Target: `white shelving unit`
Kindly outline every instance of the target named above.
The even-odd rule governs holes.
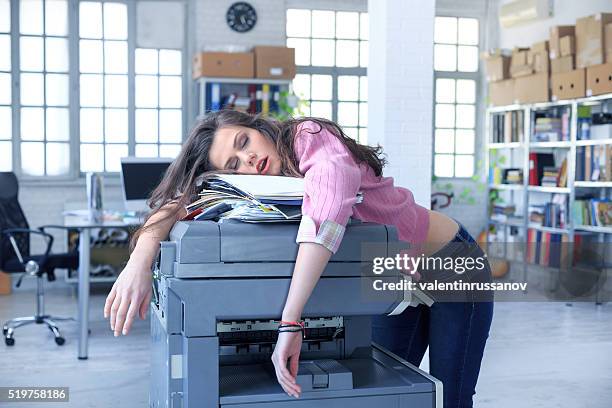
[[[292,80],[286,79],[272,79],[250,78],[236,78],[214,77],[200,77],[195,82],[197,91],[198,105],[197,111],[199,115],[205,113],[207,103],[206,96],[206,85],[209,83],[215,83],[233,85],[247,85],[251,84],[260,85],[266,84],[273,85],[280,85],[283,90],[288,90]]]
[[[599,198],[612,197],[612,181],[576,181],[576,148],[580,146],[612,144],[612,139],[594,140],[577,140],[578,128],[578,107],[584,105],[594,105],[604,102],[610,103],[612,99],[612,93],[598,96],[577,99],[525,105],[512,105],[488,108],[486,114],[486,168],[488,173],[490,166],[490,156],[492,151],[503,149],[509,154],[511,164],[518,151],[522,153],[523,184],[488,184],[487,193],[494,189],[510,191],[511,202],[516,203],[516,196],[522,193],[522,211],[519,215],[519,221],[502,222],[489,218],[489,224],[504,226],[504,236],[507,243],[507,227],[515,227],[522,228],[525,233],[525,255],[527,252],[527,230],[531,229],[549,232],[569,234],[569,242],[574,242],[576,232],[598,234],[598,241],[603,242],[612,237],[612,227],[601,227],[581,225],[575,225],[571,216],[571,210],[576,199],[575,188],[590,188],[598,190]],[[528,185],[529,175],[529,153],[533,151],[541,151],[541,149],[567,149],[567,187],[552,187],[532,186]],[[530,223],[528,211],[530,194],[568,194],[568,225],[564,228],[552,228]],[[531,142],[534,117],[533,112],[550,109],[556,107],[565,107],[569,109],[570,115],[569,141],[539,142]],[[523,111],[524,124],[523,131],[523,141],[509,143],[490,143],[492,130],[492,115],[510,111]],[[527,276],[527,263],[525,259],[522,260],[525,281]],[[570,250],[570,266],[573,261]]]

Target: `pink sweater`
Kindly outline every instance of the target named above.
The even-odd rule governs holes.
[[[392,177],[377,177],[371,167],[365,163],[358,164],[349,149],[335,136],[324,128],[319,131],[320,127],[316,122],[306,121],[298,126],[294,144],[294,150],[299,163],[299,170],[304,176],[304,185],[305,193],[302,208],[302,218],[297,235],[296,242],[315,242],[323,245],[335,254],[343,237],[350,216],[364,221],[395,226],[398,231],[399,239],[417,246],[425,241],[427,235],[429,220],[428,210],[415,202],[412,192],[405,188],[394,186]],[[356,204],[356,195],[359,190],[363,193],[363,202]]]

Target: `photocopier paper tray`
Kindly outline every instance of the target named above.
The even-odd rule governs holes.
[[[387,302],[363,297],[361,269],[368,266],[362,257],[364,244],[373,244],[387,255],[399,244],[394,227],[365,223],[349,223],[340,249],[331,258],[304,310],[305,330],[297,379],[302,391],[300,398],[289,397],[278,383],[270,358],[276,341],[276,331],[289,287],[298,246],[295,242],[298,224],[252,224],[236,222],[189,221],[176,223],[167,241],[163,242],[155,268],[151,320],[152,349],[150,407],[304,408],[363,407],[423,408],[442,407],[442,387],[439,381],[371,341],[371,315],[390,313],[405,299],[401,293]]]

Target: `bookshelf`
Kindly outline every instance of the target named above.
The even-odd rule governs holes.
[[[278,93],[282,91],[288,91],[292,80],[286,79],[233,78],[209,77],[200,77],[195,82],[196,86],[197,104],[198,108],[197,111],[199,115],[212,110],[219,110],[223,105],[224,100],[228,95],[235,94],[244,100],[251,97],[250,92],[255,91],[256,106],[249,107],[250,112],[254,113],[274,111],[278,109]],[[216,88],[216,97],[213,97],[213,93],[212,88]]]
[[[488,198],[488,223],[502,229],[504,246],[507,247],[509,228],[521,229],[524,245],[523,258],[511,260],[521,262],[523,266],[524,279],[527,279],[527,266],[531,263],[527,259],[529,230],[565,235],[568,242],[576,242],[577,236],[595,234],[598,243],[612,242],[612,226],[583,225],[572,218],[573,209],[578,201],[577,190],[582,194],[589,193],[595,199],[612,199],[612,181],[588,180],[577,179],[577,173],[590,175],[579,169],[584,169],[584,154],[580,163],[579,158],[585,148],[594,148],[600,145],[604,149],[612,145],[612,138],[592,139],[580,140],[580,115],[587,106],[598,112],[612,114],[612,93],[592,97],[535,104],[492,107],[486,110],[486,142],[485,167],[488,172],[487,197],[491,197],[491,191],[495,194],[504,194],[504,203],[516,210],[510,217],[492,215],[492,204]],[[566,182],[564,187],[530,185],[530,157],[532,153],[551,153],[555,160],[555,166],[559,167],[561,163],[556,160],[566,157]],[[554,196],[556,200],[565,200],[565,221],[563,226],[546,226],[530,221],[530,206],[533,201],[550,201]],[[536,121],[537,117],[558,117],[561,122],[558,140],[535,140],[535,136],[540,136],[547,132],[536,132],[536,122],[539,127],[544,120]],[[522,180],[514,184],[504,184],[499,179],[500,170],[494,170],[498,167],[522,169]],[[501,165],[495,162],[500,154],[509,159],[507,164]],[[567,259],[569,265],[573,264],[573,255],[570,250]],[[515,123],[514,117],[523,117],[522,123]],[[609,160],[608,151],[603,149],[601,154]],[[499,116],[505,117],[500,128]],[[507,123],[509,118],[513,120],[510,127]]]

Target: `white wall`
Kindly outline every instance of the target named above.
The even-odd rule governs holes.
[[[195,48],[200,51],[210,47],[234,45],[250,47],[254,45],[285,45],[286,21],[285,0],[252,0],[248,2],[255,8],[258,19],[256,24],[252,30],[246,33],[238,33],[230,29],[226,22],[226,12],[230,5],[234,3],[234,0],[198,0],[194,2],[195,26]]]
[[[594,14],[600,12],[612,12],[612,1],[608,0],[554,0],[554,12],[552,17],[547,19],[537,21],[527,24],[510,28],[499,27],[499,44],[501,48],[511,48],[515,46],[529,46],[536,42],[549,39],[549,28],[556,25],[574,25],[576,19],[582,17]],[[502,0],[500,6],[511,1],[509,0]]]
[[[370,1],[368,9],[370,26],[368,80],[368,143],[374,145],[378,143],[382,145],[390,163],[385,170],[385,175],[393,176],[396,184],[411,189],[417,203],[429,208],[431,188],[433,64],[433,24],[435,12],[433,2],[422,2],[415,0],[387,0],[383,1]]]

